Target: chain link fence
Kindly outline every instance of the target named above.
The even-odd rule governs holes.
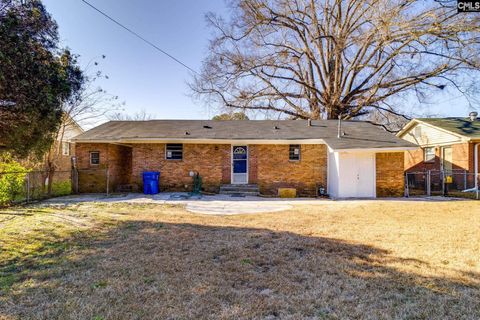
[[[98,169],[76,170],[69,171],[56,171],[49,175],[46,171],[5,172],[0,172],[0,206],[3,206],[41,200],[53,197],[63,196],[77,193],[92,192],[109,194],[109,176],[108,169]]]
[[[5,205],[44,199],[51,197],[67,195],[72,193],[72,171],[56,171],[49,175],[46,171],[30,171],[26,172],[0,172],[0,205]]]
[[[409,172],[405,174],[405,194],[407,197],[412,196],[444,196],[468,198],[479,199],[479,193],[478,186],[480,186],[480,174],[476,175],[465,170],[428,170],[430,171]]]

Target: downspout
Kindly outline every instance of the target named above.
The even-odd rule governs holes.
[[[337,134],[337,138],[341,138],[342,134],[341,129],[342,131],[342,122],[341,113],[338,117],[338,121]]]
[[[479,149],[480,143],[476,143],[474,146],[474,169],[475,177],[474,175],[475,183],[475,189],[478,190],[478,183],[479,165]]]

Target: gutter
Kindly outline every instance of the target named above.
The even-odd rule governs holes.
[[[362,148],[342,149],[336,149],[330,148],[331,153],[332,152],[381,152],[398,152],[412,150],[417,150],[421,148],[416,146],[412,146],[410,147],[400,147],[370,148]]]
[[[287,144],[326,144],[323,139],[247,139],[230,139],[200,138],[160,138],[139,138],[117,139],[94,139],[90,140],[78,138],[73,138],[71,142],[80,143],[115,143],[119,144],[121,143],[126,144],[149,143],[170,143],[215,144]]]
[[[443,132],[457,137],[462,141],[460,142],[468,142],[473,139],[472,138],[461,134],[456,133],[440,127],[418,119],[413,119],[408,123],[396,134],[394,134],[398,137],[403,139],[403,136],[407,134],[415,123],[418,124],[422,124],[426,126]]]

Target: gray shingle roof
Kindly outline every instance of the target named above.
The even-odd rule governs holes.
[[[422,118],[416,119],[429,124],[457,134],[462,135],[474,139],[480,139],[480,117],[476,121],[472,121],[468,118],[452,117],[445,118]]]
[[[342,130],[345,134],[341,139],[337,138],[337,120],[312,120],[312,126],[308,126],[306,120],[245,120],[241,121],[199,120],[148,120],[146,121],[111,121],[89,130],[73,139],[77,142],[121,142],[125,143],[143,140],[248,140],[275,140],[291,140],[293,144],[296,140],[321,139],[333,149],[392,148],[407,148],[416,146],[387,132],[380,127],[361,121],[342,121]]]

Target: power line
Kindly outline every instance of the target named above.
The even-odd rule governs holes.
[[[98,12],[109,20],[116,24],[127,31],[143,41],[152,47],[184,67],[194,73],[198,75],[199,73],[172,55],[160,48],[156,45],[139,34],[121,23],[96,7],[87,1],[85,0],[80,0],[84,3],[93,9]]]

